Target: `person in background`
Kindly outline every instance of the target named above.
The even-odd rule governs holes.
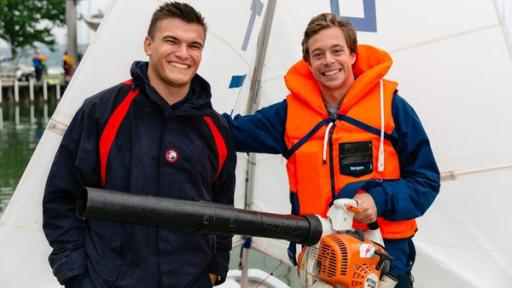
[[[227,113],[223,115],[230,125],[237,151],[281,154],[286,158],[293,215],[314,214],[326,216],[328,209],[336,198],[355,198],[361,211],[354,216],[355,228],[367,229],[367,224],[378,222],[385,242],[385,248],[394,259],[390,266],[390,272],[399,280],[397,287],[413,287],[411,271],[415,258],[415,249],[412,239],[417,230],[416,218],[424,214],[436,197],[440,188],[440,175],[428,138],[415,111],[398,93],[398,83],[383,78],[393,64],[390,55],[384,51],[368,45],[358,45],[356,32],[349,22],[329,13],[324,13],[313,18],[307,26],[302,42],[303,58],[290,68],[284,79],[290,94],[283,101],[261,109],[252,115],[230,117]],[[290,245],[291,261],[295,261],[295,245]]]
[[[46,56],[42,55],[39,51],[35,51],[35,52],[33,56],[32,61],[34,69],[36,81],[41,81],[45,68],[45,66]]]
[[[67,82],[69,82],[74,72],[75,66],[73,57],[66,51],[65,50],[63,57],[63,62],[64,76],[64,80]]]
[[[212,109],[210,84],[196,73],[201,62],[207,27],[202,15],[187,3],[169,2],[160,6],[153,14],[143,48],[150,62],[134,62],[131,68],[131,79],[105,90],[86,100],[71,122],[63,138],[54,160],[47,180],[43,201],[43,230],[53,250],[48,259],[58,281],[68,287],[207,287],[224,282],[228,268],[232,237],[199,234],[177,230],[91,219],[84,220],[75,215],[75,199],[83,186],[97,187],[131,193],[195,201],[209,201],[233,206],[236,156],[228,127],[220,115]]]

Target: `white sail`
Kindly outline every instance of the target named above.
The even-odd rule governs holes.
[[[512,235],[512,226],[508,222],[508,209],[512,203],[510,178],[512,174],[512,134],[506,132],[512,116],[509,112],[512,97],[512,47],[507,29],[512,27],[511,5],[504,1],[483,0],[421,1],[400,0],[388,1],[362,0],[278,0],[272,21],[261,79],[260,102],[262,106],[281,101],[287,93],[282,78],[287,69],[301,57],[300,46],[303,31],[310,18],[322,12],[338,11],[341,16],[353,18],[360,28],[358,35],[360,42],[375,45],[390,52],[395,62],[387,78],[398,81],[400,94],[415,107],[428,133],[444,179],[440,194],[427,214],[419,219],[419,232],[415,238],[418,254],[414,272],[417,287],[507,287],[512,279],[512,250],[508,244]],[[0,287],[58,287],[47,263],[49,248],[41,230],[41,200],[48,170],[64,129],[84,99],[103,89],[129,78],[129,66],[134,59],[146,59],[142,49],[142,41],[152,12],[162,1],[119,0],[113,2],[70,85],[53,116],[0,222]],[[242,1],[197,1],[188,1],[204,14],[209,26],[206,46],[200,72],[212,84],[214,105],[217,110],[244,114],[246,110],[253,70],[256,66],[258,39],[267,2],[262,0]],[[284,161],[280,156],[257,155],[249,202],[251,209],[283,213],[289,213],[288,188]],[[255,238],[252,247],[286,262],[286,242]],[[244,207],[246,154],[239,154],[236,207]],[[241,80],[246,75],[241,87],[229,88],[232,79]]]

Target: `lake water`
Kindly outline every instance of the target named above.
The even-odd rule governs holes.
[[[45,102],[40,101],[35,103],[21,102],[15,105],[12,101],[0,104],[0,215],[2,214],[21,177],[26,165],[27,165],[38,142],[56,106],[56,100]]]
[[[15,104],[11,102],[5,102],[0,104],[0,217],[5,209],[28,163],[57,104],[55,97],[51,97],[47,103],[39,100],[34,103],[22,102]],[[273,274],[292,287],[299,287],[295,270],[286,265],[251,249],[249,260],[249,266],[252,268],[258,268]],[[231,269],[236,269],[239,264],[240,247],[234,247],[232,251],[230,265]]]

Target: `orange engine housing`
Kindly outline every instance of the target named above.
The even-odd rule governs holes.
[[[367,239],[362,240],[354,233],[336,232],[322,238],[320,242],[317,256],[318,270],[318,278],[322,281],[336,287],[341,284],[344,288],[362,288],[377,287],[382,271],[381,252],[385,253],[382,247]]]

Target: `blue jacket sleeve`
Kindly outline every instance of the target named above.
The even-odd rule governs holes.
[[[429,140],[419,118],[411,106],[401,97],[395,94],[392,104],[392,113],[396,128],[392,134],[399,140],[392,143],[399,156],[401,174],[401,178],[397,180],[384,180],[381,185],[371,188],[367,191],[373,198],[377,207],[377,214],[389,220],[405,220],[415,218],[423,215],[433,202],[439,191],[440,187],[440,174],[430,144]]]
[[[251,152],[275,154],[280,154],[284,153],[286,149],[286,145],[284,139],[284,135],[286,122],[287,104],[285,99],[284,101],[260,109],[255,114],[243,116],[237,115],[232,119],[230,115],[224,113],[223,116],[228,123],[234,140],[236,152]]]
[[[45,235],[53,249],[49,257],[49,262],[58,281],[62,284],[77,276],[84,274],[86,270],[85,244],[84,237],[84,221],[76,215],[75,200],[86,178],[91,176],[99,181],[99,177],[92,171],[99,166],[95,157],[90,155],[97,155],[97,129],[90,117],[91,113],[81,108],[77,113],[68,128],[58,149],[47,179],[43,200],[43,228]]]

